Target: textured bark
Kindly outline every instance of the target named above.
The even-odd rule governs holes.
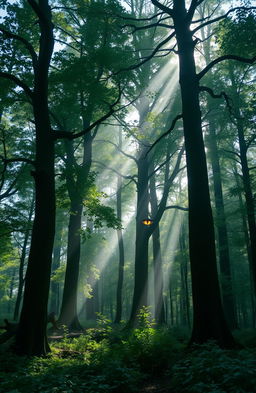
[[[138,167],[137,194],[137,204],[136,227],[135,261],[135,279],[133,299],[132,308],[129,323],[131,326],[135,324],[138,311],[144,306],[148,306],[148,245],[150,233],[149,232],[149,228],[141,222],[148,217],[149,194],[148,193],[148,170],[149,166],[148,161],[148,156],[145,155],[145,148],[141,147],[138,160],[137,159]]]
[[[219,345],[229,347],[234,346],[234,340],[227,326],[222,308],[217,269],[213,218],[211,210],[206,159],[202,131],[199,98],[199,85],[195,67],[193,38],[190,28],[184,1],[174,0],[174,7],[173,18],[179,54],[180,80],[184,132],[187,164],[189,209],[189,245],[192,283],[193,305],[194,312],[192,336],[190,342],[202,343],[214,338]]]
[[[40,45],[38,63],[34,71],[33,107],[36,133],[36,162],[34,174],[35,184],[35,216],[33,225],[30,251],[26,276],[23,305],[21,313],[15,346],[18,353],[37,356],[44,355],[49,351],[46,333],[48,295],[49,291],[51,268],[51,262],[53,246],[55,225],[55,201],[54,178],[54,141],[51,133],[51,129],[48,106],[48,70],[54,44],[53,35],[53,26],[51,20],[51,12],[47,0],[39,0],[38,7],[40,11],[39,22],[41,34],[40,39]]]

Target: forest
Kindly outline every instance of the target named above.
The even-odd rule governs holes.
[[[254,393],[256,384],[256,145],[255,122],[256,2],[246,0],[0,0],[0,341],[0,393],[187,393]]]

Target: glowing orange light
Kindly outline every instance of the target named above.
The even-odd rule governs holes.
[[[146,218],[148,219],[144,219],[142,222],[144,225],[149,226],[153,224],[153,220]]]

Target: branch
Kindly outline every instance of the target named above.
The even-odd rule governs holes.
[[[33,93],[31,89],[29,88],[27,84],[15,76],[9,73],[5,72],[0,72],[0,77],[11,80],[12,81],[18,86],[22,88],[23,90],[32,101],[33,98]]]
[[[206,86],[199,86],[199,90],[207,92],[213,98],[222,98],[222,96],[225,100],[230,113],[232,112],[232,108],[230,104],[231,98],[224,92],[218,93],[220,94],[215,94],[213,90],[210,88]]]
[[[137,181],[135,179],[136,176],[133,176],[123,175],[119,172],[113,168],[109,167],[101,162],[96,160],[93,160],[92,162],[102,166],[108,170],[112,171],[120,176],[125,179],[128,179],[132,181],[137,185]]]
[[[127,17],[120,15],[114,14],[114,16],[115,16],[122,19],[136,21],[140,22],[141,21],[150,21],[155,18],[159,16],[162,16],[163,14],[163,12],[159,12],[159,13],[153,15],[153,16],[145,18],[139,18],[131,17]]]
[[[0,156],[0,159],[2,159],[2,161],[6,163],[17,162],[24,162],[32,165],[35,166],[35,161],[34,161],[30,159],[19,157],[7,159],[2,156]]]
[[[256,56],[255,56],[252,58],[246,58],[235,55],[224,55],[216,59],[211,62],[197,75],[199,81],[211,68],[212,68],[217,64],[223,61],[228,60],[234,60],[245,63],[252,64],[256,61]]]
[[[171,9],[168,7],[162,4],[157,0],[151,0],[151,1],[153,4],[164,12],[168,14],[172,17],[173,17],[173,9]]]
[[[197,20],[191,21],[191,24],[197,24],[204,21],[208,20],[213,16],[216,11],[220,6],[220,4],[219,2],[213,10],[212,10],[211,14],[205,17],[201,17],[203,18]]]
[[[227,13],[220,16],[210,20],[206,22],[201,24],[201,25],[196,27],[192,32],[194,34],[195,32],[208,25],[219,21],[226,18],[229,14],[237,10],[248,10],[256,9],[256,7],[235,7],[226,12]]]
[[[10,32],[6,30],[2,27],[0,25],[0,31],[9,38],[19,41],[24,44],[24,45],[27,49],[31,55],[34,71],[37,66],[37,64],[38,60],[37,55],[33,47],[30,43],[29,41],[28,41],[24,38],[16,34]]]
[[[172,206],[167,206],[166,205],[165,210],[172,209],[177,209],[185,211],[189,211],[189,208],[178,206],[180,205],[170,205]]]
[[[149,179],[152,176],[158,171],[165,165],[166,165],[168,161],[170,161],[171,158],[175,155],[176,151],[175,152],[168,156],[166,160],[153,170],[148,176]]]
[[[138,31],[143,30],[145,30],[151,28],[158,27],[173,28],[175,27],[164,23],[163,22],[162,24],[160,20],[158,22],[147,25],[142,26],[138,26],[131,24],[127,24],[120,27],[123,28],[130,27],[134,30],[132,30],[132,34],[133,34]]]
[[[113,74],[116,75],[121,72],[126,71],[130,71],[138,68],[145,63],[154,57],[154,55],[158,52],[160,48],[173,38],[175,36],[175,32],[173,32],[165,39],[159,43],[149,56],[145,57],[143,60],[138,63],[126,68],[120,70],[116,73]],[[166,50],[168,50],[167,48]]]
[[[40,20],[44,20],[44,22],[48,22],[47,19],[42,11],[38,3],[34,0],[28,0],[28,2],[31,7]]]
[[[111,116],[112,114],[117,112],[127,107],[133,103],[138,97],[137,97],[126,105],[124,105],[118,109],[114,109],[114,108],[119,102],[121,98],[122,92],[122,90],[120,89],[118,98],[117,99],[114,103],[110,105],[110,109],[108,113],[107,113],[87,127],[87,128],[76,134],[72,132],[66,131],[58,131],[54,130],[52,131],[52,135],[54,140],[62,139],[66,138],[71,140],[79,137],[82,136],[90,131],[95,127],[99,125],[105,120]]]
[[[194,15],[196,8],[205,0],[192,0],[188,11],[187,14],[187,18],[190,22],[191,21]]]
[[[118,145],[110,141],[106,140],[100,140],[98,139],[94,142],[99,142],[108,143],[116,147],[116,149],[120,152],[125,156],[133,160],[137,163],[138,161],[135,157],[129,154],[128,154],[121,149]]]
[[[184,117],[182,116],[184,115],[180,114],[176,116],[172,122],[171,127],[155,141],[151,146],[146,154],[148,154],[159,141],[165,137],[174,129],[177,122],[179,120]]]

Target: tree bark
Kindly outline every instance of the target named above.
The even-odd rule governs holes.
[[[35,181],[35,215],[32,232],[31,244],[25,283],[24,297],[15,346],[17,352],[21,354],[41,356],[46,354],[49,350],[46,333],[47,319],[47,309],[51,269],[51,264],[55,225],[55,200],[54,177],[54,140],[51,134],[51,129],[48,106],[48,71],[54,43],[53,34],[53,26],[51,20],[51,11],[47,0],[39,0],[37,7],[39,11],[38,15],[41,34],[40,37],[40,45],[38,63],[35,69],[33,99],[33,105],[36,133],[36,157],[35,170],[33,174]]]
[[[234,340],[227,326],[222,307],[218,278],[215,246],[214,227],[210,201],[206,160],[202,131],[199,98],[199,84],[195,69],[194,50],[195,44],[191,33],[184,0],[174,0],[174,6],[173,17],[178,47],[180,74],[180,82],[185,143],[187,165],[189,209],[189,245],[192,281],[193,309],[194,313],[192,335],[189,343],[202,343],[212,339],[216,340],[218,344],[224,347],[234,347]]]
[[[135,279],[133,300],[130,318],[128,324],[129,326],[133,326],[136,322],[137,315],[142,306],[148,306],[148,245],[150,233],[149,232],[149,228],[143,224],[143,220],[147,219],[149,214],[148,209],[149,202],[148,185],[148,157],[145,153],[145,148],[142,146],[139,153],[139,157],[137,161],[138,165],[137,197],[136,233],[135,256]]]

